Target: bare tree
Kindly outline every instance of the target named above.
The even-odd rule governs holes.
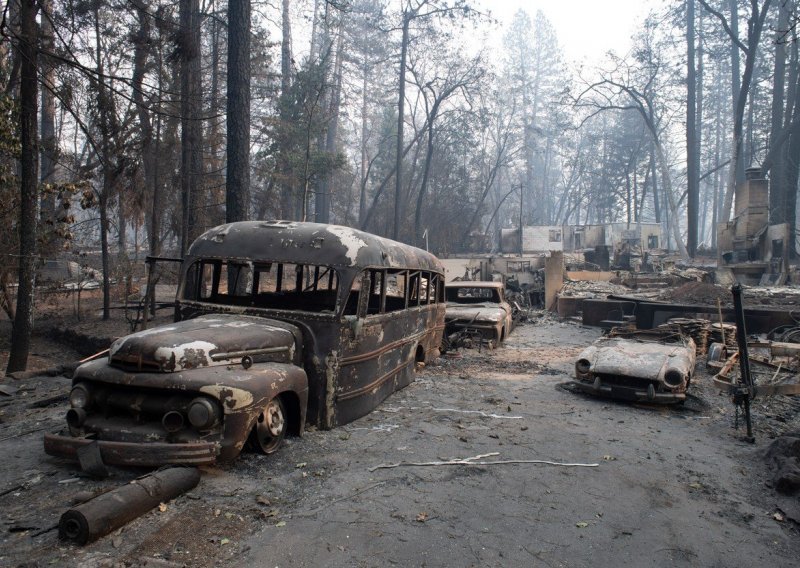
[[[687,73],[687,96],[686,129],[687,161],[687,247],[689,255],[694,257],[697,251],[698,241],[699,199],[699,156],[700,141],[698,137],[697,114],[697,72],[695,64],[695,7],[694,0],[686,0]]]
[[[422,94],[425,113],[426,147],[422,167],[422,178],[417,196],[414,214],[414,240],[421,245],[422,234],[421,224],[435,144],[435,124],[443,104],[452,96],[460,91],[465,91],[483,78],[484,72],[479,58],[461,62],[452,53],[450,57],[435,56],[442,70],[435,68],[426,73],[421,67],[424,62],[413,62],[410,69],[415,85]],[[424,61],[430,61],[432,57],[426,56]],[[487,190],[491,187],[491,180]],[[471,225],[475,223],[473,218]]]
[[[392,237],[396,240],[400,238],[400,227],[404,216],[403,209],[404,202],[402,172],[402,162],[404,154],[404,134],[406,95],[405,96],[407,56],[410,38],[409,29],[412,21],[444,15],[457,12],[468,13],[468,9],[463,0],[457,0],[452,4],[437,0],[406,0],[403,7],[401,28],[402,32],[398,88],[397,119],[397,133],[395,173],[394,223]]]
[[[734,192],[737,181],[737,171],[741,166],[740,162],[742,156],[744,121],[744,113],[747,102],[756,62],[757,53],[766,17],[772,0],[764,0],[760,6],[758,0],[750,0],[750,14],[748,20],[748,29],[746,43],[742,42],[737,33],[738,17],[735,0],[731,0],[732,12],[730,21],[720,12],[711,7],[705,0],[698,0],[707,11],[719,20],[734,46],[745,55],[745,62],[740,85],[735,101],[733,116],[732,149],[727,186],[723,204],[722,221],[730,219]],[[734,59],[738,61],[738,56]]]
[[[600,79],[589,84],[575,99],[575,107],[587,109],[590,117],[609,110],[619,110],[634,111],[640,115],[652,139],[653,149],[661,175],[661,184],[669,206],[672,233],[681,256],[688,257],[688,252],[681,237],[676,203],[673,191],[671,175],[662,137],[663,127],[655,96],[654,86],[661,70],[661,62],[651,48],[642,65],[634,68],[624,60],[612,58],[615,68],[602,74]],[[640,77],[640,81],[635,82],[635,77]]]

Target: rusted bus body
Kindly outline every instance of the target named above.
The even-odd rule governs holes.
[[[684,401],[694,370],[696,355],[696,349],[693,339],[680,334],[659,332],[654,329],[640,332],[634,332],[626,337],[602,337],[581,352],[575,365],[575,386],[587,393],[625,400],[660,403],[678,403]]]
[[[482,281],[461,281],[446,284],[446,295],[447,309],[445,318],[446,324],[446,332],[448,336],[466,328],[475,329],[486,341],[493,341],[495,345],[500,345],[512,330],[514,325],[512,308],[505,298],[505,290],[502,282]]]
[[[103,459],[110,463],[204,463],[235,459],[250,434],[261,451],[273,450],[274,439],[265,447],[261,440],[287,433],[301,434],[306,422],[325,428],[345,424],[372,411],[386,396],[412,382],[416,364],[437,356],[444,327],[444,270],[437,258],[425,251],[349,228],[328,224],[277,222],[238,222],[210,229],[193,243],[185,259],[176,304],[176,323],[124,337],[113,345],[108,359],[85,364],[75,373],[74,385],[84,384],[115,400],[115,405],[137,409],[135,428],[119,420],[72,409],[71,435],[46,435],[45,446],[49,453],[71,456],[91,437],[100,440]],[[203,429],[194,428],[192,409],[213,414]],[[149,447],[155,448],[156,458],[148,459]],[[140,418],[149,412],[149,421]]]

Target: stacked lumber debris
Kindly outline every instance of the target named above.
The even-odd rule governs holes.
[[[669,331],[674,331],[690,337],[694,340],[697,355],[705,355],[708,348],[712,325],[711,321],[705,319],[683,318],[674,318],[663,324],[659,325],[657,329],[661,329]]]
[[[725,345],[730,348],[736,349],[738,348],[736,340],[736,328],[735,324],[729,323],[711,323],[711,329],[709,339],[709,343],[720,343]]]

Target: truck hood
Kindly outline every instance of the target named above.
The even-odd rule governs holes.
[[[495,303],[465,304],[447,303],[445,318],[448,322],[462,321],[470,322],[477,314],[476,322],[491,322],[496,323],[504,320],[506,316],[506,312],[500,305]]]
[[[269,361],[289,363],[293,361],[297,342],[301,336],[299,330],[293,326],[279,321],[263,318],[221,314],[209,315],[158,327],[129,335],[116,340],[110,347],[109,362],[112,366],[131,371],[173,372],[202,367],[227,365],[241,362],[243,357],[250,357],[253,362]]]

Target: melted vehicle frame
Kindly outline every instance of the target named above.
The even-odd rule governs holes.
[[[445,316],[446,328],[446,335],[450,344],[454,346],[459,344],[459,339],[471,338],[478,333],[485,340],[499,347],[514,327],[513,311],[511,306],[505,299],[505,290],[502,282],[484,281],[459,281],[446,284],[447,311]]]
[[[372,411],[384,398],[413,381],[416,364],[437,357],[444,327],[444,269],[438,259],[425,251],[347,227],[321,224],[273,221],[233,223],[210,229],[193,243],[184,262],[176,303],[175,323],[135,333],[115,341],[107,358],[86,363],[75,371],[67,416],[68,432],[45,435],[45,449],[49,454],[77,458],[82,447],[96,443],[105,464],[153,466],[170,463],[204,464],[235,459],[247,440],[264,453],[275,452],[286,434],[301,435],[306,422],[325,429],[345,424]]]
[[[680,403],[686,399],[686,392],[694,372],[696,348],[693,340],[679,333],[657,330],[639,330],[628,333],[624,336],[602,337],[580,353],[575,365],[576,380],[571,383],[582,391],[591,394],[624,400],[660,403]]]

